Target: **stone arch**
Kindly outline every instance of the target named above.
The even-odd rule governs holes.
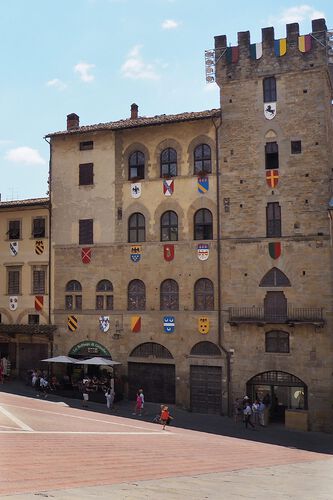
[[[184,211],[180,204],[176,201],[174,201],[170,209],[170,202],[167,198],[166,200],[161,202],[156,208],[152,221],[153,226],[152,230],[153,234],[158,235],[158,240],[160,240],[160,225],[161,217],[165,212],[169,211],[173,211],[177,214],[178,218],[178,240],[181,240],[185,238],[184,229],[184,224],[185,216]]]
[[[24,309],[17,317],[17,324],[21,324],[22,320],[24,317],[29,315],[30,314],[37,314],[44,319],[47,324],[48,320],[48,315],[42,310],[37,312],[35,309]]]
[[[187,216],[188,232],[190,239],[193,239],[194,231],[194,216],[196,212],[200,209],[205,208],[211,211],[213,218],[213,239],[216,239],[217,231],[217,218],[216,205],[214,201],[208,198],[197,198],[188,208],[187,212]]]
[[[274,267],[266,273],[261,280],[259,284],[260,287],[290,287],[291,285],[289,278],[279,269],[275,267]]]
[[[0,314],[5,316],[7,318],[8,322],[8,324],[12,324],[14,323],[12,315],[4,308],[0,308]]]
[[[153,162],[154,166],[152,168],[152,177],[155,170],[155,177],[158,178],[160,177],[160,156],[162,151],[168,148],[172,148],[176,151],[177,155],[177,176],[180,176],[182,173],[182,168],[183,154],[182,147],[178,141],[172,138],[167,138],[159,143],[156,147],[153,156]]]
[[[201,341],[194,345],[191,350],[190,353],[191,356],[195,355],[196,356],[216,356],[221,357],[221,351],[219,347],[215,344],[211,342],[207,341]]]
[[[273,129],[269,129],[265,134],[264,136],[265,140],[270,141],[274,139],[277,139],[277,134]]]
[[[160,344],[153,342],[146,342],[139,345],[132,350],[129,356],[131,358],[139,357],[140,358],[149,358],[151,357],[159,359],[175,359],[171,353],[167,348]]]
[[[142,203],[138,201],[133,201],[126,209],[123,213],[122,221],[123,225],[123,233],[126,243],[128,239],[128,225],[130,216],[135,213],[140,213],[144,216],[145,220],[146,236],[146,241],[151,241],[154,239],[154,235],[151,231],[150,224],[151,226],[151,220],[150,213],[147,207]]]
[[[187,162],[189,170],[188,172],[182,172],[186,175],[194,175],[194,150],[197,146],[201,144],[205,144],[209,145],[211,149],[211,153],[212,171],[210,175],[215,174],[216,172],[215,155],[216,147],[215,143],[213,139],[206,135],[199,135],[192,140],[189,145],[187,151],[188,159],[187,157]]]
[[[150,171],[151,165],[149,149],[141,142],[132,142],[124,151],[122,157],[122,162],[123,162],[122,166],[123,176],[124,180],[129,180],[129,166],[128,164],[130,155],[136,151],[140,151],[144,153],[145,159],[145,175],[143,180],[147,180],[150,176]]]

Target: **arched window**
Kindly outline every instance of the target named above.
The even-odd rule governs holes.
[[[274,267],[269,271],[267,272],[261,280],[259,286],[262,287],[282,287],[291,286],[290,280],[288,278],[282,271],[275,267]]]
[[[263,99],[264,103],[276,102],[277,98],[276,84],[276,80],[275,77],[267,77],[269,78],[264,78],[263,83]]]
[[[70,280],[66,285],[65,306],[66,310],[82,310],[82,288],[81,283],[75,280]]]
[[[173,211],[168,211],[161,215],[161,241],[178,241],[178,218],[177,214]]]
[[[134,213],[129,217],[128,228],[128,241],[132,243],[142,242],[145,241],[145,217],[140,213]]]
[[[207,174],[212,172],[211,153],[211,149],[209,145],[205,144],[199,144],[194,150],[194,175],[203,174]]]
[[[284,353],[290,353],[289,340],[289,333],[283,331],[276,330],[265,333],[265,352]]]
[[[162,345],[157,343],[151,342],[147,342],[142,344],[133,349],[134,350],[130,353],[130,357],[138,357],[142,358],[147,357],[153,357],[159,359],[174,359],[170,351]]]
[[[109,310],[113,310],[113,284],[108,280],[104,279],[99,281],[96,287],[96,310],[101,310],[105,309]]]
[[[160,290],[160,310],[179,310],[179,291],[177,282],[171,279],[167,279],[161,283]]]
[[[140,280],[132,280],[128,286],[128,310],[145,310],[146,300],[146,295],[145,284]]]
[[[221,357],[221,352],[219,347],[213,343],[207,341],[203,341],[198,343],[193,346],[190,352],[190,355],[207,356],[217,356]]]
[[[214,286],[211,280],[204,278],[198,280],[195,284],[194,293],[194,309],[199,311],[210,310],[214,310]]]
[[[144,179],[145,175],[145,154],[140,151],[135,151],[130,155],[129,160],[129,179]]]
[[[212,213],[207,209],[199,209],[194,216],[194,240],[208,240],[213,239],[213,220]]]
[[[171,148],[167,148],[161,152],[160,159],[160,165],[161,177],[172,177],[177,176],[177,153],[175,149]]]

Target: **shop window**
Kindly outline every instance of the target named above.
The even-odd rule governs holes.
[[[209,240],[213,239],[213,222],[212,213],[207,209],[200,209],[195,213],[194,218],[194,240]]]
[[[176,213],[172,211],[166,211],[161,217],[161,241],[178,241],[178,217]]]
[[[195,284],[194,291],[194,303],[195,301],[194,308],[196,310],[202,311],[209,310],[214,310],[214,286],[211,280],[204,278],[198,280]]]

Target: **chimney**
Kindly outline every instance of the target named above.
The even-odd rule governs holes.
[[[77,128],[79,128],[79,117],[77,114],[73,113],[67,115],[67,130],[71,130]]]
[[[131,106],[131,119],[133,120],[138,118],[138,105],[134,103]]]

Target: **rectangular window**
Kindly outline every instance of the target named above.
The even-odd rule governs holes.
[[[82,219],[84,220],[79,220],[79,244],[93,244],[93,219]]]
[[[19,220],[12,220],[14,221],[9,221],[8,230],[8,239],[11,240],[16,240],[21,238],[21,221]]]
[[[104,297],[100,295],[97,295],[96,298],[96,310],[102,310],[104,306]]]
[[[275,142],[267,142],[265,146],[265,169],[278,169],[279,167],[279,161],[278,144]]]
[[[291,154],[300,154],[302,152],[301,141],[291,141]]]
[[[46,271],[45,267],[39,267],[35,266],[34,268],[33,266],[33,274],[32,293],[35,294],[45,294],[46,292]]]
[[[19,268],[7,268],[7,281],[8,287],[7,291],[9,295],[15,295],[20,294],[20,277],[21,269]]]
[[[71,295],[66,295],[65,298],[65,309],[68,310],[72,310],[73,308],[73,296]]]
[[[80,142],[79,148],[81,151],[85,150],[89,150],[93,149],[94,144],[93,141],[82,141],[84,142]]]
[[[266,225],[267,237],[281,237],[281,208],[278,202],[267,203],[266,212]]]
[[[93,183],[93,163],[87,163],[85,164],[80,164],[79,167],[79,185],[92,185]]]
[[[29,314],[28,317],[28,324],[31,325],[38,325],[39,323],[39,315],[33,314]]]
[[[275,77],[268,77],[263,80],[263,97],[264,103],[276,102],[277,100],[276,81]]]
[[[41,238],[45,237],[46,233],[46,221],[45,217],[38,217],[33,219],[32,237],[36,238]]]
[[[76,295],[75,298],[75,309],[78,310],[82,310],[82,295]]]

